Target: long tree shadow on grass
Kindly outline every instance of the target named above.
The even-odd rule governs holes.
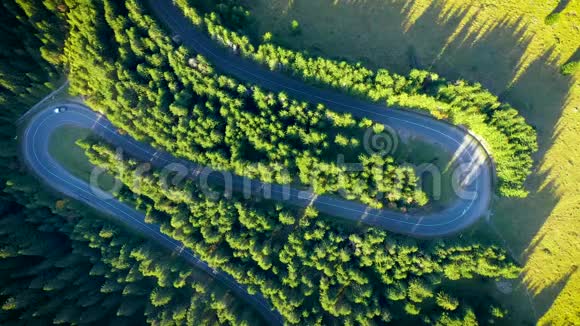
[[[300,50],[309,49],[311,53],[353,61],[359,60],[373,68],[383,67],[399,73],[406,73],[413,67],[421,67],[438,73],[451,80],[460,78],[475,82],[479,82],[519,110],[531,125],[537,129],[540,149],[535,156],[535,172],[526,183],[531,195],[525,199],[500,199],[496,201],[494,221],[512,248],[517,258],[525,259],[524,250],[529,255],[542,240],[541,236],[534,240],[559,202],[557,185],[551,177],[549,168],[542,168],[547,151],[551,148],[559,135],[556,127],[566,106],[570,104],[570,91],[574,80],[560,75],[558,63],[563,61],[552,47],[541,51],[532,45],[535,35],[522,17],[507,16],[496,19],[477,20],[486,5],[434,0],[427,6],[422,6],[420,1],[376,0],[357,1],[353,0],[316,1],[296,0],[283,5],[280,12],[275,13],[274,24],[265,28],[278,34],[280,43]],[[285,38],[283,29],[276,30],[277,26],[289,26],[290,21],[298,16],[304,33],[299,37]],[[534,292],[542,292],[544,296],[556,296],[559,288],[555,286],[552,290],[545,292],[535,287]],[[555,9],[561,11],[569,2],[565,0]]]
[[[279,25],[287,27],[292,19],[299,17],[304,33],[298,38],[283,38],[285,27],[278,33],[281,43],[298,48],[302,47],[328,57],[360,60],[373,68],[383,67],[403,74],[417,66],[436,72],[451,80],[460,78],[473,82],[479,82],[520,111],[532,126],[537,128],[540,148],[535,157],[536,167],[540,165],[556,134],[555,127],[567,102],[572,80],[559,74],[556,62],[561,61],[553,48],[540,53],[530,50],[534,35],[529,32],[525,20],[520,17],[504,17],[483,23],[477,22],[477,16],[484,5],[472,6],[462,3],[449,6],[449,1],[434,0],[427,7],[419,5],[419,1],[343,0],[309,2],[309,0],[287,2],[277,1],[282,3],[275,19]],[[507,231],[518,235],[518,255],[529,244],[558,201],[546,187],[539,189],[546,179],[545,175],[536,175],[527,182],[531,193],[529,198],[524,200],[509,200],[507,205],[512,209],[506,217],[496,214],[496,219],[518,219],[513,216],[526,216],[527,231],[523,234],[519,229]],[[524,209],[528,207],[536,207],[539,199],[544,204],[541,209]],[[268,26],[267,29],[275,31],[276,26]]]
[[[466,6],[448,7],[444,1],[435,1],[427,8],[420,12],[414,12],[415,1],[408,1],[399,10],[408,17],[397,24],[405,28],[400,30],[401,45],[410,42],[416,49],[414,53],[415,59],[428,69],[439,73],[450,79],[463,79],[481,83],[519,110],[538,133],[539,151],[534,157],[536,163],[535,168],[538,172],[531,176],[526,184],[531,193],[527,199],[498,199],[495,218],[504,236],[512,246],[517,256],[521,255],[530,244],[558,203],[557,186],[554,182],[545,183],[551,172],[539,173],[539,167],[543,164],[546,153],[552,146],[558,136],[557,125],[563,110],[569,103],[573,79],[559,75],[557,63],[562,61],[552,47],[541,53],[531,53],[530,48],[534,35],[528,32],[528,27],[523,19],[506,17],[484,24],[475,24],[478,9]],[[358,6],[368,6],[374,10],[375,5],[359,2]],[[413,44],[414,40],[419,40],[420,44]],[[389,28],[395,24],[391,20]],[[424,46],[427,42],[432,46]],[[433,43],[440,44],[436,48]]]
[[[527,180],[527,188],[531,191],[527,199],[500,199],[496,201],[494,222],[518,259],[527,262],[528,257],[538,250],[544,250],[554,239],[543,239],[547,231],[543,230],[547,218],[551,216],[560,200],[557,181],[553,179],[550,168],[546,169],[545,157],[548,150],[553,146],[559,135],[558,125],[564,108],[569,105],[573,80],[560,75],[557,63],[562,61],[555,52],[553,47],[534,57],[529,50],[533,35],[527,34],[527,27],[521,18],[515,20],[507,18],[487,26],[473,26],[465,22],[466,17],[471,17],[470,9],[457,9],[450,15],[444,16],[443,21],[456,25],[460,29],[447,38],[445,45],[437,56],[432,59],[431,70],[448,72],[446,76],[480,82],[518,109],[532,126],[536,128],[538,135],[539,150],[534,157],[536,163],[534,168],[536,172]],[[550,305],[567,283],[556,280],[539,283],[529,276],[530,266],[525,267],[523,277],[524,282],[534,296],[539,317],[549,309]],[[426,22],[440,16],[444,9],[435,5],[426,11],[416,22],[414,26],[425,26]],[[567,259],[555,252],[551,256],[540,253],[542,257],[554,259]],[[560,269],[565,268],[568,262],[561,265]],[[413,34],[413,26],[408,32]],[[556,233],[552,233],[546,237],[552,237]]]
[[[568,5],[571,1],[572,0],[560,0],[558,4],[550,14],[550,15],[557,14],[561,13]]]

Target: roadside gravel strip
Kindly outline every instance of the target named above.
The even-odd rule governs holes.
[[[386,125],[399,132],[440,145],[454,155],[454,166],[461,165],[470,167],[463,191],[473,192],[475,196],[455,200],[444,209],[430,213],[418,211],[410,214],[386,210],[371,209],[362,204],[331,196],[316,196],[309,191],[295,189],[285,186],[252,181],[249,188],[256,197],[266,189],[271,195],[272,200],[283,200],[289,204],[301,207],[312,205],[325,215],[360,222],[398,233],[420,238],[430,238],[454,234],[471,225],[487,212],[491,198],[493,169],[486,151],[477,140],[461,129],[421,114],[400,110],[366,102],[335,92],[316,88],[237,56],[220,47],[192,24],[170,0],[150,0],[149,4],[154,13],[176,34],[180,35],[183,43],[194,51],[206,57],[216,68],[241,80],[253,83],[272,91],[283,91],[291,96],[315,103],[322,103],[333,110],[367,118]],[[49,153],[49,138],[58,127],[73,126],[90,129],[111,144],[120,148],[130,156],[159,168],[174,164],[187,167],[188,171],[201,171],[209,182],[224,183],[224,174],[178,158],[121,134],[106,118],[80,104],[63,102],[30,115],[22,140],[22,153],[24,161],[43,181],[56,190],[113,217],[133,229],[144,234],[169,249],[178,253],[192,265],[212,275],[223,284],[245,299],[272,324],[282,324],[282,317],[273,310],[261,295],[251,295],[230,276],[222,271],[212,269],[179,242],[161,233],[158,226],[145,223],[143,214],[96,189],[63,168]],[[234,191],[247,191],[248,179],[233,175],[230,182]],[[66,105],[67,111],[55,113],[54,108]]]

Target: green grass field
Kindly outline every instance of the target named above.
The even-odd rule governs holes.
[[[576,271],[580,260],[580,170],[580,148],[577,144],[577,136],[580,132],[580,94],[579,75],[564,77],[559,72],[559,66],[570,60],[580,60],[580,0],[554,0],[540,1],[506,0],[502,2],[487,0],[244,0],[256,21],[250,29],[256,37],[268,31],[273,32],[275,41],[284,46],[328,57],[359,61],[372,68],[383,67],[399,73],[406,73],[413,67],[432,70],[448,78],[461,78],[479,82],[516,107],[538,131],[540,150],[536,157],[534,173],[526,183],[531,195],[523,200],[495,200],[492,222],[511,250],[524,267],[523,279],[525,286],[531,294],[540,324],[580,324],[580,274]],[[560,12],[560,19],[552,25],[545,25],[545,17],[554,12]],[[292,33],[291,23],[294,19],[299,22],[301,33]],[[521,307],[520,315],[532,314]],[[522,299],[520,306],[528,302]]]
[[[456,198],[453,188],[452,171],[447,165],[452,159],[452,154],[447,152],[443,148],[421,141],[408,139],[398,146],[392,155],[397,161],[412,165],[419,171],[424,171],[420,177],[422,177],[422,190],[430,197],[430,204],[427,208],[438,209],[444,207],[446,203]]]
[[[70,126],[66,126],[58,129],[52,134],[49,143],[49,153],[66,169],[78,178],[90,182],[92,172],[95,167],[90,163],[82,148],[76,144],[77,140],[81,140],[87,137],[91,134],[91,130]],[[115,183],[113,177],[108,174],[101,174],[98,179],[99,185],[103,190],[112,189]]]

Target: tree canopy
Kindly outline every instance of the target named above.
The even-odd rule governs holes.
[[[531,171],[533,161],[531,155],[538,150],[536,132],[510,104],[503,103],[494,95],[477,83],[473,84],[462,80],[451,82],[430,71],[412,70],[408,76],[394,74],[384,69],[374,71],[365,67],[359,63],[354,64],[320,57],[314,57],[306,53],[288,49],[274,44],[271,35],[260,40],[251,40],[244,29],[249,27],[251,19],[248,14],[244,16],[244,23],[229,21],[227,11],[238,12],[243,11],[235,1],[226,0],[218,1],[216,5],[220,10],[202,8],[195,1],[179,0],[175,2],[184,12],[187,17],[195,17],[196,24],[205,29],[216,41],[229,48],[235,43],[241,54],[266,66],[273,70],[282,70],[313,84],[333,88],[372,101],[385,103],[392,107],[426,111],[434,117],[467,127],[483,139],[496,164],[498,180],[498,191],[501,195],[509,197],[525,197],[528,193],[524,187],[524,182]],[[571,63],[562,70],[568,72],[576,68],[575,63]]]
[[[84,141],[84,146],[92,163],[116,173],[126,187],[122,197],[137,202],[138,208],[148,213],[148,222],[160,225],[163,232],[180,241],[213,267],[226,271],[240,283],[263,294],[290,324],[369,324],[389,320],[418,320],[425,316],[441,314],[441,318],[458,314],[459,302],[441,292],[443,283],[475,278],[492,279],[500,277],[515,278],[520,271],[498,247],[467,241],[415,241],[374,228],[360,228],[342,225],[320,214],[314,208],[298,209],[285,206],[283,202],[255,201],[246,199],[240,194],[225,196],[209,196],[204,184],[193,178],[176,185],[160,187],[164,177],[161,171],[154,168],[145,174],[138,172],[142,163],[130,157],[118,158],[113,147],[97,139]],[[487,307],[476,312],[484,319],[490,313]],[[469,309],[469,301],[460,306]],[[219,191],[219,186],[213,186],[215,191]]]

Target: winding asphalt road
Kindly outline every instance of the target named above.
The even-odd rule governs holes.
[[[279,324],[282,320],[279,314],[271,309],[265,299],[259,295],[251,295],[229,275],[221,271],[215,271],[177,241],[161,233],[158,226],[145,224],[143,214],[109,196],[101,190],[95,189],[63,168],[49,153],[48,149],[50,136],[57,128],[68,125],[91,129],[113,145],[123,149],[128,155],[145,162],[150,161],[154,166],[179,172],[186,171],[189,176],[215,183],[226,183],[233,191],[246,193],[250,196],[263,196],[265,192],[272,200],[283,200],[289,204],[302,207],[313,205],[323,214],[375,226],[391,231],[416,237],[427,238],[453,234],[469,226],[486,213],[490,203],[493,171],[491,162],[485,150],[477,140],[462,129],[423,115],[362,101],[336,92],[313,87],[239,57],[220,47],[203,33],[197,30],[170,0],[150,0],[150,6],[155,13],[175,34],[179,34],[184,44],[207,58],[220,70],[242,80],[256,84],[273,91],[284,91],[291,96],[317,103],[321,103],[338,112],[348,112],[357,117],[365,117],[389,126],[399,132],[438,144],[455,155],[452,168],[459,166],[467,167],[462,190],[473,194],[455,200],[442,210],[429,213],[420,211],[410,214],[385,210],[375,210],[358,203],[330,196],[316,196],[308,191],[294,189],[287,186],[264,184],[237,176],[212,170],[172,156],[117,132],[116,128],[104,117],[77,103],[59,103],[35,114],[30,118],[22,141],[24,162],[50,186],[66,195],[83,202],[113,217],[181,255],[191,264],[207,272],[252,304],[272,324]],[[53,111],[54,107],[66,105],[67,111],[59,113]]]
[[[159,226],[145,223],[145,215],[131,207],[119,201],[106,192],[89,184],[73,175],[56,161],[49,153],[49,145],[52,133],[63,126],[70,126],[89,129],[115,146],[123,148],[124,152],[135,158],[146,162],[152,159],[152,165],[165,165],[164,157],[171,157],[167,154],[161,155],[153,148],[146,144],[137,142],[130,137],[118,133],[116,128],[108,120],[81,104],[63,102],[49,107],[33,115],[27,125],[22,138],[22,157],[31,170],[39,176],[43,181],[56,190],[70,197],[86,204],[106,214],[184,258],[189,264],[207,273],[252,305],[270,324],[282,324],[282,317],[270,307],[269,303],[260,295],[249,295],[247,289],[225,272],[213,269],[200,259],[180,242],[162,233]],[[65,112],[55,113],[54,108],[64,106],[68,107]]]
[[[184,45],[208,59],[218,70],[241,80],[258,85],[272,91],[284,91],[292,97],[315,103],[320,103],[337,112],[349,113],[360,118],[367,118],[386,125],[402,135],[410,135],[441,146],[449,153],[454,153],[454,163],[448,168],[455,169],[459,168],[467,172],[462,181],[463,189],[458,189],[461,194],[459,198],[440,211],[431,213],[419,212],[412,214],[406,214],[384,210],[374,210],[360,204],[340,199],[321,196],[316,198],[313,204],[322,212],[330,215],[362,222],[395,232],[418,237],[436,237],[455,233],[471,225],[487,212],[491,198],[493,172],[491,159],[479,141],[466,131],[447,123],[428,116],[383,105],[366,102],[334,91],[317,88],[284,74],[272,71],[256,63],[241,57],[221,47],[204,32],[197,29],[171,0],[148,0],[148,5],[157,18],[175,35],[179,35]],[[296,203],[304,204],[297,199]],[[299,197],[309,197],[303,194]]]

